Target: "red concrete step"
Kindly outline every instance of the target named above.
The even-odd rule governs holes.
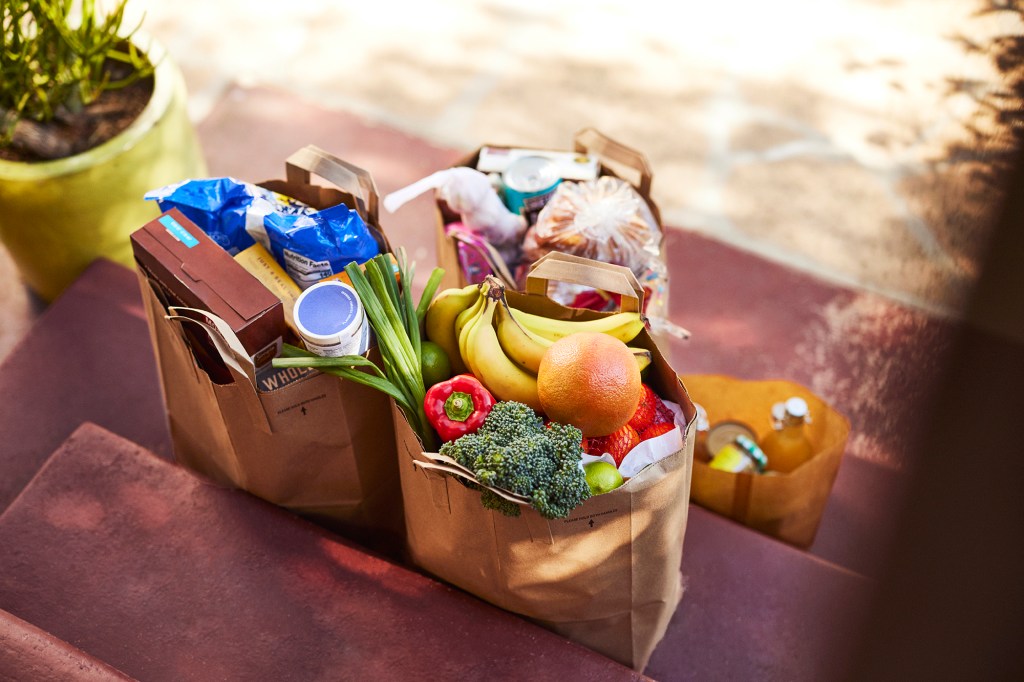
[[[665,639],[655,653],[648,670],[659,679],[695,679],[714,670],[748,673],[759,678],[759,672],[772,671],[787,679],[812,679],[831,657],[842,660],[841,633],[854,631],[860,619],[856,594],[866,595],[871,585],[847,571],[692,506],[682,566],[689,588]],[[18,434],[16,439],[5,438],[3,468],[27,480],[44,465],[38,450],[53,438],[50,432],[69,432],[91,414],[102,415],[107,429],[127,437],[140,433],[144,443],[167,438],[147,330],[138,307],[139,295],[133,273],[102,260],[94,265],[37,324],[15,356],[19,362],[0,365],[0,384],[20,401],[0,413],[0,434]],[[55,347],[69,326],[74,327],[79,346],[89,352],[74,361],[60,362],[57,374],[50,374],[50,356],[30,352],[34,346]],[[102,341],[110,328],[121,329],[116,346],[118,362],[148,370],[124,374],[109,371],[110,348]],[[50,397],[63,383],[86,391],[91,400],[75,400],[50,406]],[[869,498],[859,494],[845,528],[869,532],[856,514]],[[60,556],[81,566],[90,555],[68,546]],[[39,602],[55,612],[40,614],[59,623],[64,609],[51,601]],[[53,547],[34,548],[46,538],[26,538],[22,544],[33,552],[55,551]],[[120,394],[134,396],[135,404],[107,410],[106,403],[118,404]],[[149,544],[121,546],[122,554],[144,553]],[[79,596],[69,595],[84,608],[98,587]],[[8,483],[8,498],[0,497],[0,507],[6,507],[18,491]],[[194,563],[209,563],[202,551],[189,560]],[[162,608],[156,595],[150,595],[155,608]],[[736,635],[746,644],[736,650]],[[78,485],[88,488],[94,484],[83,479]],[[211,543],[205,551],[216,551],[216,543]],[[109,600],[121,598],[112,589]],[[185,473],[175,469],[175,480]],[[836,512],[846,512],[845,501]],[[98,479],[96,487],[110,484]]]
[[[843,678],[867,617],[875,582],[691,504],[682,563],[686,592],[662,642],[655,651],[644,673],[664,681],[751,680],[815,681]]]
[[[139,680],[240,680],[431,679],[634,680],[643,678],[619,664],[454,589],[366,553],[321,530],[247,494],[213,486],[98,426],[86,423],[62,445],[0,519],[0,608]],[[32,667],[24,667],[15,678],[27,679]]]
[[[103,662],[92,657],[66,642],[30,624],[6,611],[0,610],[0,680],[31,680],[35,682],[77,680],[83,682],[122,682],[132,679]]]
[[[4,396],[4,407],[0,412],[0,507],[1,512],[28,483],[49,456],[83,421],[94,422],[169,459],[172,455],[162,397],[139,288],[132,271],[101,259],[45,310],[0,366],[0,395]]]

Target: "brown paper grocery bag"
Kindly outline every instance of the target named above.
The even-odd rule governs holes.
[[[651,195],[653,172],[644,154],[612,139],[592,128],[586,128],[575,133],[573,141],[574,151],[595,156],[599,159],[599,175],[611,175],[629,182],[646,202],[659,228],[663,227],[660,212]],[[442,287],[464,287],[467,283],[459,261],[457,239],[445,231],[445,225],[459,217],[440,202],[437,207],[437,224],[435,232],[435,242],[438,263],[445,271]],[[479,148],[471,154],[456,162],[455,166],[476,167],[481,152]],[[659,310],[667,310],[667,301],[660,301]],[[663,299],[668,292],[658,292]],[[495,148],[502,148],[502,145],[488,145]]]
[[[699,456],[694,462],[692,498],[698,504],[771,536],[803,548],[812,544],[844,452],[850,428],[848,420],[807,388],[795,383],[780,380],[748,381],[720,375],[685,375],[683,379],[694,401],[706,408],[710,425],[722,420],[737,420],[751,426],[760,440],[771,430],[770,411],[772,404],[797,395],[807,401],[812,422],[805,427],[815,452],[813,458],[790,473],[765,475],[735,474],[710,468]]]
[[[397,555],[404,540],[404,529],[391,414],[387,397],[371,388],[312,370],[295,370],[275,389],[258,381],[251,363],[227,326],[217,328],[214,316],[168,309],[142,271],[138,273],[164,396],[175,455],[181,464],[221,484],[241,488],[374,548]],[[368,225],[380,229],[376,221],[376,191],[366,172],[309,146],[287,159],[288,181],[274,181],[260,184],[319,208],[344,203],[360,211]],[[206,340],[221,368],[213,377],[196,360],[195,338]],[[309,184],[311,172],[337,184],[337,189]]]
[[[588,499],[565,519],[547,521],[530,507],[521,507],[521,517],[510,517],[481,507],[480,493],[462,483],[469,475],[453,476],[437,454],[426,452],[399,410],[393,405],[407,533],[407,547],[412,561],[430,573],[500,607],[516,613],[637,670],[643,670],[682,597],[680,567],[688,507],[696,412],[683,386],[646,332],[630,343],[651,349],[655,357],[644,379],[664,398],[680,404],[687,422],[682,449],[648,467],[615,491]],[[559,318],[595,317],[605,314],[562,307],[543,295],[547,281],[575,281],[592,286],[599,277],[629,305],[639,286],[628,269],[551,253],[534,266],[528,293],[507,292],[514,305]]]

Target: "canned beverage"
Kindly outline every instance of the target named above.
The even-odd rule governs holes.
[[[562,179],[558,174],[556,164],[550,159],[538,156],[523,156],[511,163],[501,176],[505,190],[505,201],[510,211],[523,215],[530,226],[534,224],[540,211],[551,197]]]
[[[368,350],[370,343],[370,327],[361,301],[353,288],[341,281],[330,280],[319,282],[305,290],[296,301],[293,312],[296,329],[310,352],[321,356],[332,357],[347,355],[362,355]]]

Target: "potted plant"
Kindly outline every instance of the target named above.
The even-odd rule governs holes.
[[[206,173],[194,128],[187,116],[184,77],[162,48],[135,29],[124,30],[126,0],[118,0],[111,11],[101,16],[91,0],[0,0],[3,41],[0,51],[0,236],[29,287],[47,302],[53,299],[98,256],[133,265],[128,235],[155,215],[157,208],[142,198],[145,191]]]

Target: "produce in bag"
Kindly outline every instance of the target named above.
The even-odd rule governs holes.
[[[417,566],[439,578],[640,671],[663,635],[682,594],[679,568],[687,513],[695,410],[679,380],[643,326],[641,286],[625,268],[593,262],[581,263],[555,252],[536,265],[524,292],[505,290],[495,281],[440,292],[426,312],[428,337],[436,343],[440,332],[460,355],[460,360],[498,399],[481,428],[429,451],[396,408],[395,414],[409,557]],[[660,405],[646,403],[644,383],[679,412],[673,428],[636,446],[622,458],[621,472],[610,454],[586,455],[582,433],[575,425],[552,422],[531,406],[508,398],[507,389],[529,395],[539,378],[528,366],[531,358],[583,329],[593,332],[623,334],[615,343],[645,351],[647,355],[626,354],[640,369],[642,382],[634,412],[626,417],[626,424],[653,422]],[[573,281],[622,294],[621,315],[567,308],[542,295],[551,281]],[[499,326],[517,319],[509,334],[503,346]]]
[[[446,442],[477,431],[484,423],[495,403],[494,398],[474,376],[465,374],[461,374],[436,384],[427,391],[424,401],[424,408],[427,418],[442,441]]]
[[[659,257],[660,232],[646,203],[629,183],[611,176],[603,176],[594,180],[583,182],[562,182],[541,213],[536,224],[528,230],[524,250],[526,257],[534,261],[552,250],[624,266],[634,271],[646,267],[649,259]]]
[[[428,338],[446,348],[498,401],[495,414],[469,428],[448,425],[446,415],[440,415],[441,459],[459,476],[487,486],[482,495],[483,506],[512,515],[518,514],[517,504],[530,504],[546,518],[563,518],[588,497],[587,486],[594,495],[610,491],[625,481],[618,469],[636,445],[674,429],[676,437],[663,439],[629,462],[624,470],[630,475],[681,447],[681,430],[676,428],[675,416],[640,377],[651,361],[650,350],[626,346],[645,328],[645,318],[638,311],[625,311],[593,320],[558,320],[514,308],[506,298],[504,284],[491,276],[480,285],[442,290],[426,309],[425,322]],[[600,460],[614,466],[619,480],[609,487],[606,477],[588,477],[585,465]],[[672,422],[672,429],[663,429],[643,440],[629,423],[648,429],[658,412],[662,423]],[[628,428],[634,437],[628,444],[615,435]]]
[[[309,367],[375,388],[393,398],[423,444],[436,445],[436,436],[425,415],[424,402],[426,393],[421,360],[421,330],[426,311],[443,274],[441,268],[435,268],[431,273],[418,304],[414,304],[410,285],[414,276],[414,265],[408,262],[404,248],[399,248],[395,265],[386,255],[379,254],[362,265],[350,261],[344,270],[364,307],[366,315],[375,334],[384,369],[362,355],[347,355],[336,357],[320,357],[302,348],[285,344],[280,358],[273,359],[274,367]]]

